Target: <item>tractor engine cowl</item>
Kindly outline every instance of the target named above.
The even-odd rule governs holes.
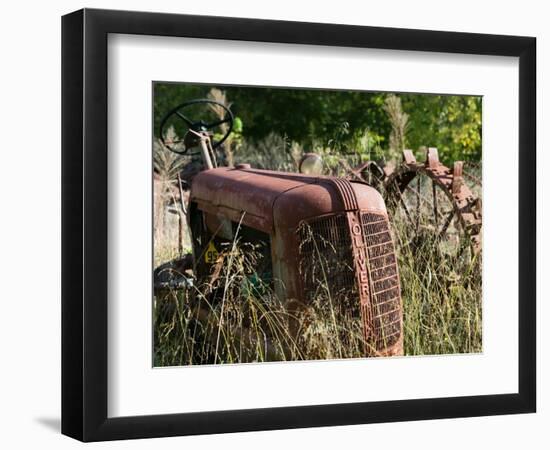
[[[218,168],[201,172],[193,180],[190,199],[190,224],[200,236],[193,246],[194,255],[204,254],[205,242],[212,242],[214,236],[231,237],[231,230],[239,223],[251,236],[262,235],[269,244],[265,254],[271,258],[269,270],[274,290],[281,299],[286,299],[289,309],[318,300],[329,301],[338,307],[350,308],[362,322],[366,345],[365,353],[370,356],[401,355],[403,351],[403,313],[398,270],[390,226],[384,201],[375,189],[362,182],[351,182],[342,178],[315,176],[255,169],[241,168]]]

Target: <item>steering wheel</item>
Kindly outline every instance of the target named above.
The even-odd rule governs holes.
[[[187,153],[189,149],[194,147],[199,144],[200,138],[195,134],[208,131],[212,132],[216,128],[228,122],[229,126],[220,140],[211,143],[213,149],[217,148],[227,139],[233,128],[234,117],[230,109],[222,103],[213,100],[205,99],[196,99],[182,103],[168,112],[163,118],[160,124],[159,131],[160,138],[163,144],[170,150],[175,153],[182,155]],[[223,119],[216,120],[209,122],[202,120],[194,120],[186,116],[182,111],[190,109],[194,105],[215,105],[222,108],[225,114]],[[168,140],[166,137],[166,130],[169,121],[173,116],[183,123],[185,132],[181,134],[184,138],[176,140]]]

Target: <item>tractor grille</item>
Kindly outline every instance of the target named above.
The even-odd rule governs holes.
[[[340,301],[339,307],[349,308],[359,316],[359,306],[356,276],[353,257],[353,248],[346,214],[342,213],[314,220],[304,224],[298,229],[300,244],[300,268],[305,300],[310,301],[325,297],[330,294],[331,298]],[[391,346],[397,342],[401,334],[401,302],[397,263],[388,221],[386,216],[364,212],[360,214],[364,242],[367,248],[370,298],[370,309],[367,313],[368,320],[367,335],[371,345],[378,351]]]
[[[376,350],[381,350],[396,343],[401,335],[401,305],[399,279],[395,254],[388,220],[384,216],[370,213],[361,213],[361,220],[365,242],[368,250],[369,270],[369,279],[372,285],[370,289],[371,293],[371,330],[373,342]]]
[[[300,271],[302,278],[304,293],[307,300],[312,301],[321,296],[325,297],[329,295],[334,298],[350,297],[350,293],[355,289],[355,277],[353,265],[352,248],[346,214],[340,214],[321,218],[305,223],[299,228],[300,254]]]

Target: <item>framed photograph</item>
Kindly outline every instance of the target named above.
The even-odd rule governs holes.
[[[62,433],[83,441],[124,439],[536,412],[536,250],[535,143],[536,39],[523,37],[231,18],[83,9],[62,17]]]

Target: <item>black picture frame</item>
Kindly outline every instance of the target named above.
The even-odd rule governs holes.
[[[62,17],[62,433],[83,441],[91,441],[356,424],[535,412],[536,406],[536,86],[536,38],[525,37],[264,20],[85,9]],[[519,58],[519,298],[519,384],[517,393],[461,397],[321,405],[108,418],[107,413],[108,386],[107,377],[107,193],[107,37],[109,33],[233,40],[488,55],[514,56]]]

